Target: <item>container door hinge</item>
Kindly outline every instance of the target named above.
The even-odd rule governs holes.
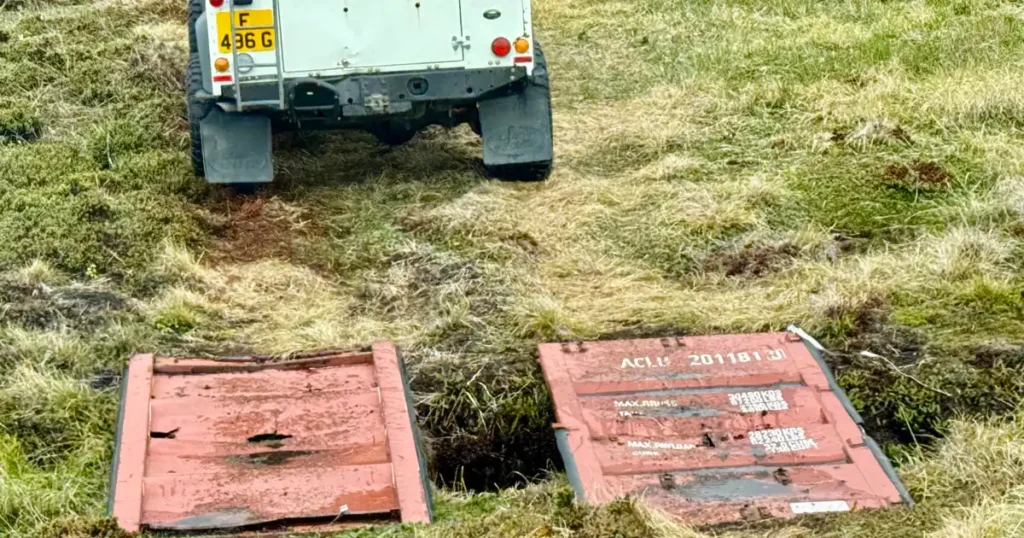
[[[470,50],[471,46],[470,41],[470,36],[452,36],[452,47],[455,52],[460,49],[466,50]]]

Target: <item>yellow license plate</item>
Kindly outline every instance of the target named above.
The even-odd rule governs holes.
[[[276,36],[273,28],[246,29],[253,27],[265,27],[273,25],[273,11],[269,9],[262,10],[243,10],[235,12],[235,32],[233,43],[237,52],[258,52],[274,50],[276,45]],[[231,25],[230,12],[218,12],[217,17],[218,42],[220,53],[228,53],[232,52]]]

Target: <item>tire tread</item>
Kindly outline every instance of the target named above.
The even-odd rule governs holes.
[[[202,86],[202,68],[197,53],[192,53],[189,60],[185,83],[186,89],[186,107],[189,126],[191,149],[190,156],[194,172],[197,177],[204,177],[205,173],[200,126],[200,121],[211,111],[212,105],[195,99],[195,94]]]

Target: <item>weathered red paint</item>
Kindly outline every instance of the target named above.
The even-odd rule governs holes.
[[[153,377],[153,355],[136,355],[131,358],[125,382],[128,386],[123,400],[124,410],[122,422],[121,446],[117,463],[113,508],[113,515],[127,532],[137,532],[141,526],[143,486],[145,473],[146,445],[149,438],[149,400]]]
[[[562,450],[579,495],[589,502],[602,503],[624,495],[639,497],[687,523],[708,523],[790,516],[802,512],[881,507],[902,502],[900,492],[866,443],[861,429],[841,402],[822,367],[799,336],[791,333],[774,333],[540,345],[540,361],[553,396],[558,428],[565,436]]]
[[[307,354],[294,360],[237,359],[221,360],[133,356],[129,370],[120,437],[113,512],[123,529],[134,532],[141,528],[187,530],[229,529],[271,524],[304,529],[347,527],[346,516],[367,516],[385,520],[397,517],[404,522],[430,522],[430,509],[397,353],[390,343],[379,343],[370,351]],[[322,518],[323,526],[309,523]]]
[[[416,451],[416,442],[410,424],[413,419],[408,408],[404,385],[400,371],[400,363],[395,346],[389,342],[378,342],[373,347],[373,354],[380,387],[380,405],[383,409],[385,427],[388,434],[388,447],[393,465],[401,513],[405,522],[430,522],[426,493],[422,484],[423,474],[420,468],[419,457]]]

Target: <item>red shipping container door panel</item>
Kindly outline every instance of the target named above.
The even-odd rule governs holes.
[[[839,388],[821,357],[820,346],[797,328],[794,332],[553,344],[540,345],[540,361],[555,403],[557,438],[567,471],[579,499],[600,504],[625,495],[641,498],[688,524],[707,524],[809,513],[883,507],[912,501],[877,444],[863,433],[860,417]]]
[[[111,511],[124,530],[159,529],[187,531],[264,529],[301,530],[336,529],[367,521],[430,522],[429,489],[400,358],[391,343],[380,343],[365,351],[312,353],[287,360],[246,359],[188,359],[133,355],[124,384],[112,482]]]

